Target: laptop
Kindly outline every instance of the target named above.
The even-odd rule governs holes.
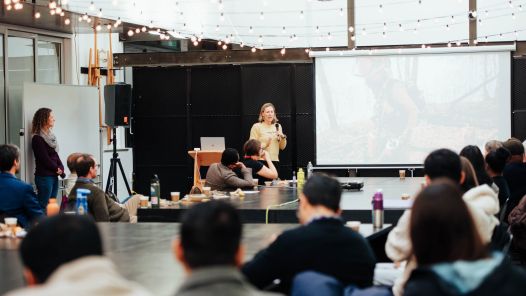
[[[201,146],[201,150],[211,150],[224,151],[225,149],[225,138],[223,137],[201,137],[200,140]]]

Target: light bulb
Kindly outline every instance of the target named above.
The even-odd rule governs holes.
[[[193,44],[194,46],[198,46],[198,42],[196,41],[194,41]]]
[[[254,47],[252,47],[251,50],[252,53],[255,53],[256,52],[256,48]]]
[[[146,32],[147,28],[146,30],[146,27],[143,26],[141,29],[142,32]]]
[[[34,16],[37,20],[38,19],[41,17],[41,13],[40,12],[36,12]]]
[[[357,40],[356,39],[356,38],[353,34],[351,37],[352,42],[353,41]]]
[[[88,18],[87,21],[87,23],[91,23],[92,19],[90,18]]]
[[[50,15],[55,15],[56,11],[54,10],[50,10]],[[10,5],[9,4],[9,6],[10,6]]]
[[[136,28],[135,31],[135,33],[139,34],[141,31],[139,28]]]
[[[82,17],[80,15],[78,18],[79,23],[80,22],[82,22]]]
[[[65,16],[65,14],[63,10],[60,14],[61,17]]]
[[[86,14],[85,13],[82,17],[83,20],[87,20],[88,19],[88,15]]]
[[[351,25],[348,29],[348,31],[352,33],[353,31],[354,33],[354,27],[352,26]]]
[[[99,9],[98,16],[98,17],[102,17],[103,13],[102,14],[102,9]]]
[[[117,23],[116,21],[113,25],[114,28],[117,28],[119,25],[118,21]]]
[[[327,48],[325,49],[327,52],[331,50],[330,49],[329,47],[325,47]]]
[[[458,40],[456,43],[457,46],[460,46],[461,44],[460,40],[459,42]]]
[[[134,35],[134,34],[133,30],[130,29],[127,34],[129,35],[127,36],[131,36],[130,37]]]
[[[55,9],[57,7],[57,3],[54,1],[53,1],[49,3],[49,8],[51,9]]]
[[[222,49],[225,50],[228,48],[226,44],[223,44]]]
[[[12,6],[11,5],[7,5],[6,8],[9,12],[12,8]]]
[[[452,46],[450,41],[449,43],[448,41],[447,46],[449,48]]]
[[[71,23],[70,19],[68,18],[67,17],[64,21],[65,24],[68,25]]]
[[[101,25],[97,25],[96,27],[96,31],[100,31],[102,29]]]
[[[426,48],[426,46],[427,45],[423,44],[422,43],[421,48]]]
[[[222,45],[222,41],[218,41],[217,43],[220,47]]]
[[[309,53],[310,51],[307,47],[305,50],[305,53]]]
[[[242,48],[244,47],[244,43],[242,41],[240,44],[241,49]]]
[[[283,47],[280,51],[281,55],[285,55],[286,51],[285,47]]]
[[[112,26],[111,24],[107,24],[106,26],[107,30],[111,30]]]
[[[62,10],[62,8],[61,7],[57,7],[55,10],[56,14],[61,14]]]
[[[11,4],[11,0],[4,0],[4,4],[6,5],[10,5]]]

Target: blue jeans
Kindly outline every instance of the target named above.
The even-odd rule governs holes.
[[[58,191],[58,176],[35,176],[35,183],[37,190],[37,196],[39,203],[44,210],[45,211],[49,201],[50,197],[56,198]]]

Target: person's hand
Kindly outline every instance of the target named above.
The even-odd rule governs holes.
[[[57,175],[59,175],[59,176],[63,174],[63,173],[62,169],[58,168],[57,169]]]
[[[263,152],[261,156],[262,159],[265,160],[269,160],[270,158],[269,152],[265,150],[263,150]]]
[[[243,169],[245,169],[246,168],[244,164],[241,162],[237,162],[236,164],[236,168]]]

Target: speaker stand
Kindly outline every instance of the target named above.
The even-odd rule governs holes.
[[[123,168],[121,161],[118,156],[116,145],[116,138],[117,140],[116,132],[116,128],[112,126],[112,135],[113,153],[112,157],[110,161],[110,167],[106,184],[105,192],[108,193],[113,192],[117,198],[117,166],[119,167],[120,171],[130,197],[132,194],[130,187],[125,174]]]

